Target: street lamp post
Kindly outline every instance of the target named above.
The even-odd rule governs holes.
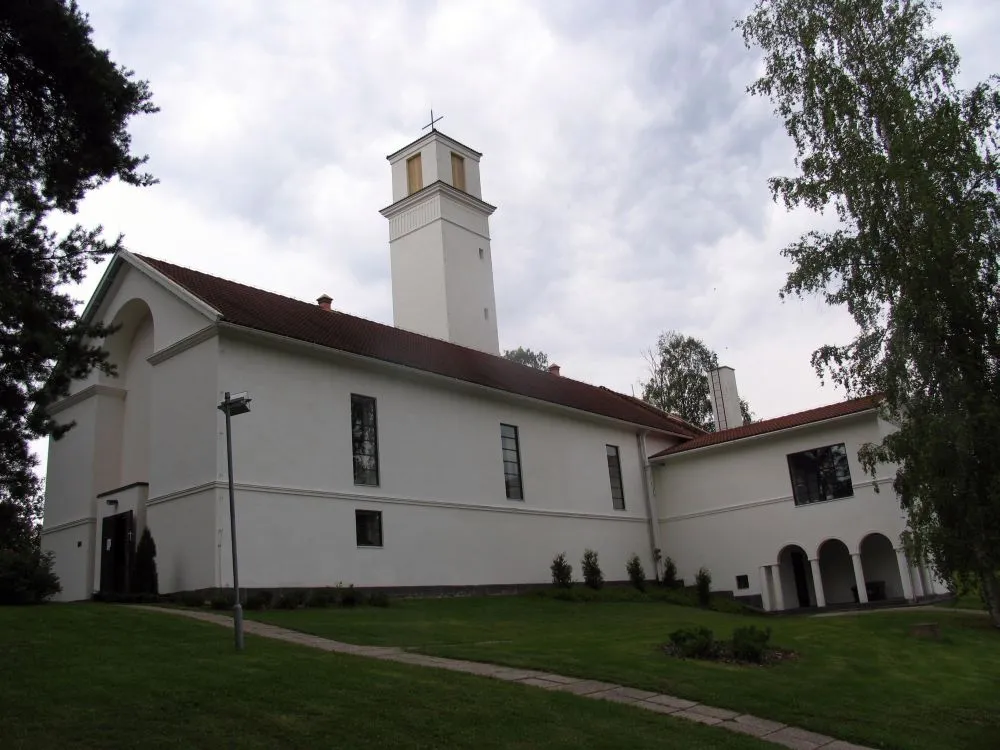
[[[249,405],[251,400],[246,392],[237,393],[231,396],[228,390],[218,408],[225,414],[226,426],[228,471],[229,501],[233,571],[234,601],[234,624],[236,649],[240,651],[244,650],[243,623],[242,608],[239,595],[237,542],[234,491],[232,438],[231,433],[231,416],[250,412]]]

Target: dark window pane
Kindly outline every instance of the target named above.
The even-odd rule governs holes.
[[[625,510],[623,486],[620,463],[619,450],[617,446],[607,445],[606,451],[613,508],[617,510]]]
[[[749,580],[747,575],[736,575],[737,588],[741,590],[749,588]]]
[[[845,444],[839,444],[791,454],[787,457],[795,505],[803,505],[843,498],[853,495],[853,487]]]
[[[378,511],[372,511],[356,510],[356,533],[358,546],[382,546],[382,514]]]
[[[352,394],[351,399],[351,416],[352,444],[354,463],[354,484],[376,486],[379,482],[378,473],[378,455],[376,401],[370,397]]]
[[[511,499],[523,499],[523,492],[521,482],[521,473],[518,431],[516,426],[501,424],[501,436],[502,460],[504,472],[506,498]]]

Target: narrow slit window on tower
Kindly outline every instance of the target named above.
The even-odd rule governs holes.
[[[464,158],[456,153],[451,153],[452,177],[453,186],[458,189],[464,191],[466,190],[465,169]]]
[[[489,318],[489,310],[488,308],[484,308],[483,310],[484,314],[484,319],[488,320]]]
[[[479,256],[480,260],[483,260],[484,258],[484,249],[480,247],[479,250]]]
[[[408,195],[418,191],[423,187],[422,176],[422,167],[421,156],[419,153],[406,160],[407,174]]]

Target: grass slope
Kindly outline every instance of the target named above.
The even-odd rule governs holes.
[[[680,696],[793,724],[870,746],[898,749],[995,748],[1000,730],[1000,637],[985,617],[945,611],[897,611],[828,618],[797,617],[771,618],[724,614],[655,603],[576,603],[526,596],[402,601],[387,609],[340,609],[253,613],[257,619],[353,643],[409,646],[427,653],[536,668],[606,680]],[[765,669],[671,659],[659,652],[670,630],[701,624],[728,638],[734,627],[752,623],[773,628],[773,643],[799,652],[799,660]],[[917,639],[908,633],[912,623],[940,622],[944,638],[938,642]]]
[[[248,636],[246,653],[235,654],[230,633],[215,625],[109,605],[82,604],[0,609],[0,746],[6,750],[25,748],[412,748],[693,748],[729,750],[764,750],[761,741],[634,708],[460,674],[332,654]]]

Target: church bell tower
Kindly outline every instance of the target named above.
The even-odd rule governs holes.
[[[482,200],[479,165],[481,154],[435,129],[433,122],[428,133],[387,157],[391,166],[393,203],[379,212],[389,221],[394,326],[499,356],[499,347],[489,230],[489,218],[496,208]]]

